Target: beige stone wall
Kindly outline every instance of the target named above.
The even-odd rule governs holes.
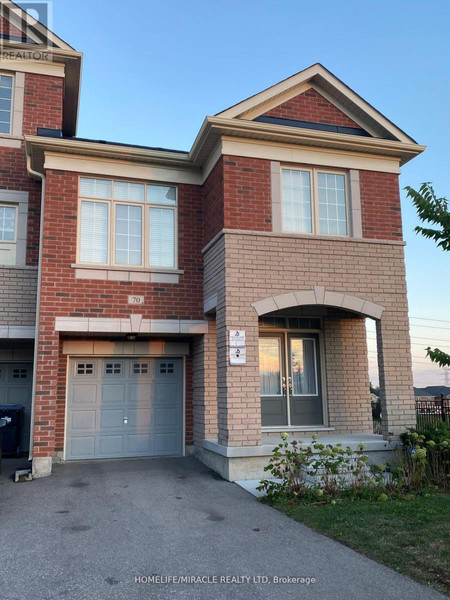
[[[298,290],[312,290],[313,286],[324,286],[326,290],[349,294],[384,307],[379,327],[380,346],[383,352],[380,373],[385,430],[385,435],[395,435],[414,423],[414,409],[403,244],[396,242],[368,241],[310,236],[292,236],[227,230],[205,252],[205,296],[217,293],[218,392],[219,442],[228,445],[249,445],[261,443],[258,355],[258,318],[252,304],[268,297]],[[247,365],[230,367],[228,359],[227,332],[230,328],[246,329],[247,335]],[[362,390],[362,381],[359,377],[352,394],[353,401],[357,395],[356,387]],[[360,417],[361,426],[367,428],[367,414]],[[217,267],[221,264],[221,277],[217,278]],[[345,332],[344,339],[348,340],[349,333]]]
[[[194,445],[201,446],[203,439],[217,439],[218,435],[217,418],[217,359],[216,336],[216,323],[214,319],[208,322],[208,333],[202,336],[195,336],[193,344],[193,401],[194,423]]]
[[[336,432],[349,433],[373,433],[369,386],[367,348],[365,322],[364,318],[351,318],[345,319],[325,318],[323,322],[325,354],[325,371],[329,422],[329,426],[335,428]]]
[[[0,268],[0,325],[8,325],[31,326],[35,325],[36,310],[37,269],[32,267],[17,268]]]

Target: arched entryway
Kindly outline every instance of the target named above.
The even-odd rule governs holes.
[[[369,396],[367,353],[365,329],[365,317],[380,319],[385,309],[372,301],[349,294],[316,286],[310,290],[293,291],[265,298],[251,304],[258,315],[259,329],[259,365],[261,396],[261,422],[263,431],[275,431],[280,428],[338,429],[343,432],[371,432],[372,423]]]

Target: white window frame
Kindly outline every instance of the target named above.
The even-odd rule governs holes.
[[[11,240],[0,239],[0,244],[16,244],[17,242],[18,219],[19,213],[19,208],[17,204],[12,203],[0,202],[0,207],[13,208],[15,211],[14,235],[14,238]]]
[[[5,136],[9,136],[13,135],[13,124],[14,120],[15,102],[15,77],[13,73],[9,72],[0,71],[0,76],[8,77],[12,79],[11,90],[11,98],[10,115],[9,128],[8,132],[0,132],[0,134]]]
[[[129,180],[99,176],[80,175],[78,179],[78,212],[77,235],[77,264],[82,265],[123,269],[161,271],[178,271],[178,186],[174,183]],[[107,203],[108,207],[107,261],[103,263],[81,261],[81,207],[83,201]],[[121,205],[141,207],[142,211],[141,265],[116,264],[116,207],[119,203]],[[165,267],[155,267],[150,265],[150,208],[156,208],[172,210],[174,214],[174,245],[173,249],[174,265]],[[144,198],[142,202],[114,198],[114,182],[136,183],[144,185]],[[106,180],[111,183],[110,198],[104,198],[81,195],[81,179],[95,179]],[[166,204],[147,201],[147,190],[149,185],[165,187],[171,187],[175,189],[175,204]]]
[[[281,208],[281,224],[282,232],[287,234],[316,235],[331,237],[335,237],[346,238],[351,236],[351,226],[350,183],[348,171],[336,169],[306,166],[283,164],[281,167],[280,188]],[[284,227],[284,208],[283,185],[283,170],[302,171],[310,172],[311,210],[311,214],[312,232],[304,232],[286,231]],[[320,232],[319,210],[318,173],[325,174],[344,175],[346,218],[346,234],[329,234]]]

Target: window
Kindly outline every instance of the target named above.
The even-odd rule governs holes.
[[[168,268],[176,268],[177,191],[175,186],[117,181],[81,177],[80,182],[80,215],[79,262],[103,265]]]
[[[149,372],[149,363],[133,363],[133,374],[148,374]]]
[[[0,242],[14,242],[16,238],[16,230],[17,210],[17,206],[0,205]]]
[[[174,364],[172,363],[161,363],[160,366],[160,374],[173,374],[174,372]]]
[[[284,232],[325,234],[332,235],[348,235],[348,216],[346,194],[346,175],[342,173],[327,172],[317,169],[287,169],[282,169],[282,194],[283,228]]]
[[[11,130],[12,96],[13,88],[13,77],[4,75],[0,75],[0,133],[9,134]]]
[[[106,362],[105,365],[105,374],[108,375],[120,375],[122,372],[122,364],[120,363],[116,363]]]
[[[14,368],[13,371],[13,378],[16,379],[26,379],[27,377],[27,369],[25,368]]]
[[[94,367],[93,363],[78,363],[77,366],[77,375],[93,375],[94,373]]]

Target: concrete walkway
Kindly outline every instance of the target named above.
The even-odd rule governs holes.
[[[27,483],[15,484],[5,477],[9,461],[4,461],[4,475],[0,480],[0,594],[1,600],[131,600],[144,598],[161,599],[241,599],[394,600],[436,600],[445,597],[321,535],[262,504],[238,486],[220,479],[192,458],[92,462],[56,465],[52,477]],[[151,583],[147,578],[154,576],[209,576],[210,583]],[[282,576],[315,578],[317,583],[273,583],[273,578]],[[220,583],[220,577],[242,577],[232,583]]]

